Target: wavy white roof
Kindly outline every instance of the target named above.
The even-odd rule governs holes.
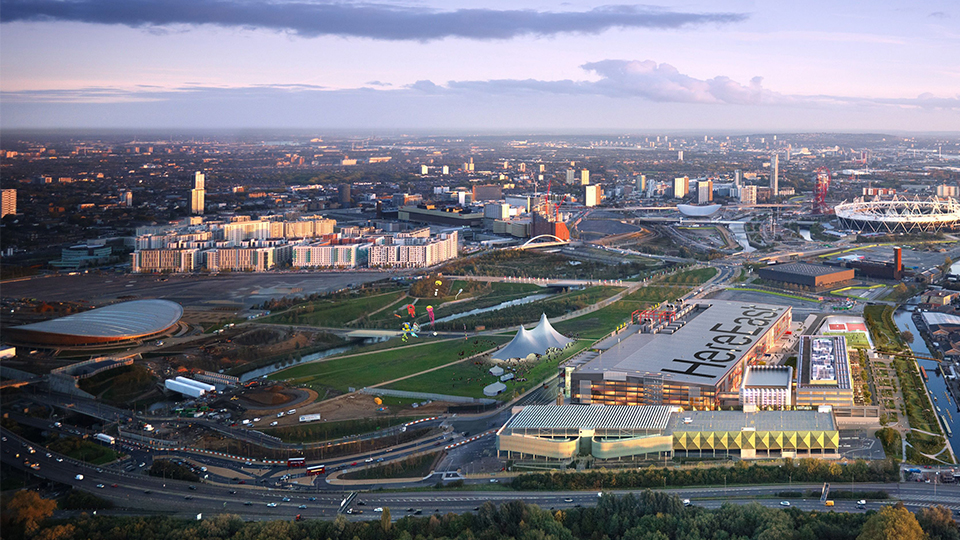
[[[548,348],[562,348],[574,340],[564,336],[555,330],[549,322],[545,314],[543,314],[537,327],[529,331],[522,326],[512,341],[491,356],[495,359],[506,360],[513,358],[525,358],[530,354],[544,354]]]
[[[15,327],[15,329],[61,335],[119,338],[153,334],[161,331],[177,323],[183,315],[183,309],[180,304],[166,300],[153,299],[124,302],[52,320]]]

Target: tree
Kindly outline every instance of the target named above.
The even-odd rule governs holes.
[[[22,526],[24,531],[29,535],[35,532],[38,528],[40,523],[51,516],[57,506],[56,501],[42,498],[37,492],[26,490],[19,490],[6,505],[6,511],[5,522],[8,518],[11,523]]]
[[[392,524],[390,511],[388,507],[384,507],[381,517],[380,523],[381,527],[385,533],[389,532]]]
[[[952,517],[950,509],[939,505],[934,507],[926,508],[921,509],[917,517],[918,522],[923,530],[929,535],[930,540],[960,540],[960,531],[956,522]]]
[[[885,506],[876,514],[867,520],[857,540],[924,540],[926,536],[915,516],[900,503],[895,506]]]
[[[901,332],[901,337],[904,342],[908,344],[912,343],[913,342],[915,338],[913,333],[908,330],[905,330]]]

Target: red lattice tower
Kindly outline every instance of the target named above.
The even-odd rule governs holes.
[[[814,190],[813,209],[813,214],[826,214],[830,213],[830,209],[827,205],[826,201],[826,197],[829,187],[831,179],[831,173],[829,169],[825,167],[821,167],[816,170],[816,182]]]

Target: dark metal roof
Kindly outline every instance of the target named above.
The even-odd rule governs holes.
[[[178,322],[183,314],[183,308],[178,303],[166,300],[153,299],[124,302],[52,320],[15,327],[18,330],[60,335],[120,338],[154,334],[172,326]]]

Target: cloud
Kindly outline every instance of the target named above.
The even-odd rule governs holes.
[[[930,13],[928,16],[933,18],[946,19],[950,18],[950,15],[948,13],[941,11],[937,11]]]
[[[744,13],[705,13],[674,11],[650,6],[612,5],[581,11],[502,10],[478,8],[443,11],[421,7],[339,1],[286,1],[264,2],[245,0],[1,0],[3,22],[26,21],[67,21],[152,28],[174,25],[197,25],[208,24],[226,27],[257,28],[291,32],[306,37],[333,35],[388,40],[407,40],[426,41],[452,37],[482,40],[507,39],[525,35],[552,35],[560,33],[598,33],[614,28],[672,29],[695,25],[736,23],[748,18]]]

